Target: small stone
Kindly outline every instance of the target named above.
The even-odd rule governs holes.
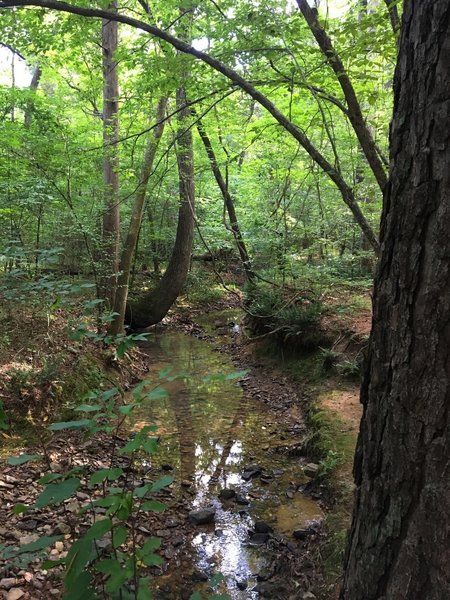
[[[225,488],[220,491],[219,496],[218,496],[220,500],[229,500],[237,496],[235,490],[227,488]]]
[[[305,540],[311,533],[311,531],[307,529],[298,529],[293,531],[293,537],[296,539],[301,540]]]
[[[208,576],[204,573],[200,571],[196,570],[192,573],[191,577],[192,581],[197,582],[204,582],[208,580]]]
[[[66,535],[66,533],[70,533],[70,528],[68,524],[61,521],[61,523],[57,523],[53,531],[54,536],[55,535]]]
[[[273,573],[267,569],[264,569],[257,574],[257,581],[266,581],[270,579],[273,575]]]
[[[77,492],[76,494],[76,498],[79,500],[83,501],[88,500],[90,499],[89,495],[83,492]]]
[[[249,541],[249,544],[253,546],[257,546],[265,544],[269,539],[270,535],[267,533],[254,533],[256,534],[252,535]]]
[[[19,541],[20,545],[25,545],[31,543],[35,541],[39,538],[39,535],[35,534],[28,534],[30,535],[23,536],[19,538]]]
[[[250,465],[246,467],[245,467],[244,471],[242,474],[242,478],[246,481],[248,481],[254,477],[259,476],[262,472],[262,468],[258,465]]]
[[[260,478],[260,482],[265,485],[266,485],[270,484],[273,480],[273,477],[269,476],[261,476]]]
[[[246,506],[250,504],[249,500],[242,495],[240,494],[236,494],[235,500],[237,504]]]
[[[23,520],[18,522],[17,524],[17,528],[24,531],[34,531],[37,527],[38,524],[36,520],[32,519],[28,520]]]
[[[201,525],[210,523],[214,521],[215,515],[216,512],[214,508],[204,508],[206,509],[195,510],[189,512],[189,521],[195,525]]]
[[[19,583],[19,580],[16,578],[2,578],[0,581],[0,588],[7,589],[9,589],[13,587]]]
[[[320,467],[318,464],[314,463],[307,463],[303,469],[304,474],[309,477],[313,478],[318,474]]]
[[[58,540],[55,544],[55,549],[59,552],[65,551],[64,550],[64,546],[63,542],[59,541]]]
[[[6,597],[6,600],[18,600],[24,596],[25,594],[24,590],[23,590],[19,588],[11,588]]]
[[[312,592],[308,591],[306,593],[305,591],[301,597],[302,600],[316,600],[316,597]]]
[[[221,529],[216,529],[214,533],[216,537],[222,537],[224,534],[223,530]]]
[[[248,585],[248,584],[247,580],[241,579],[243,580],[236,580],[236,585],[239,590],[243,590],[247,589]]]
[[[184,538],[181,536],[177,536],[171,539],[172,546],[173,545],[175,547],[181,546],[184,542]]]
[[[265,522],[261,520],[257,520],[254,525],[254,529],[255,533],[273,533],[273,531],[272,527]]]
[[[56,588],[51,588],[49,592],[51,596],[56,596],[60,595],[60,590]]]
[[[174,470],[174,467],[171,465],[167,463],[165,463],[161,465],[161,469],[164,471],[170,471]]]

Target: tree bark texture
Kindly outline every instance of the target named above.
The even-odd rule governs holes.
[[[374,140],[370,130],[366,123],[357,97],[354,88],[340,57],[336,51],[330,38],[318,20],[316,11],[311,8],[306,0],[297,0],[297,4],[317,42],[321,50],[326,57],[337,78],[345,97],[348,109],[347,114],[369,165],[382,191],[387,183],[387,176],[382,162],[378,154]]]
[[[117,50],[118,42],[118,22],[111,20],[103,19],[102,26],[103,72],[104,81],[103,98],[103,143],[104,147],[103,172],[105,195],[102,235],[102,275],[100,285],[100,293],[109,308],[113,309],[117,282],[117,274],[119,270],[119,243],[120,225],[118,140],[119,136],[118,123],[118,100],[119,92],[117,63],[114,56]],[[117,12],[117,0],[112,0],[110,7],[111,12]]]
[[[450,386],[450,6],[448,0],[406,0],[395,81],[394,115],[391,130],[391,173],[385,196],[381,233],[382,247],[375,285],[373,324],[361,394],[364,410],[354,469],[357,488],[352,525],[347,549],[346,568],[341,600],[446,600],[450,592],[450,502],[449,418]]]
[[[0,8],[5,8],[17,6],[35,6],[47,8],[93,18],[95,17],[113,20],[126,24],[148,33],[168,43],[181,52],[192,56],[202,61],[227,78],[245,92],[268,111],[285,130],[296,139],[313,160],[325,173],[337,187],[343,200],[351,212],[355,221],[368,239],[374,251],[378,254],[379,250],[379,243],[376,235],[359,206],[352,189],[346,182],[339,171],[334,167],[310,140],[304,132],[287,117],[277,109],[273,102],[236,71],[232,69],[212,56],[195,48],[183,40],[162,29],[129,16],[100,9],[77,6],[57,0],[0,0]]]
[[[201,120],[197,120],[197,129],[206,151],[211,167],[213,173],[222,195],[230,222],[230,226],[247,278],[250,282],[254,277],[250,259],[239,225],[235,209],[234,201],[228,189],[228,187],[223,177],[210,140]]]
[[[136,248],[141,226],[145,202],[145,198],[149,179],[152,171],[154,159],[164,130],[165,122],[164,120],[167,103],[167,98],[165,97],[159,101],[156,112],[156,126],[152,131],[148,140],[141,171],[139,183],[136,194],[127,235],[122,251],[120,263],[120,270],[118,278],[114,306],[115,315],[110,328],[111,334],[120,334],[123,330],[129,287],[131,269],[134,253]]]
[[[194,208],[195,204],[194,162],[192,130],[186,126],[190,115],[190,110],[187,104],[185,88],[181,86],[177,91],[176,100],[179,122],[179,139],[177,147],[177,158],[179,177],[180,202],[176,237],[170,260],[166,270],[157,287],[141,297],[138,302],[131,306],[127,316],[129,323],[133,329],[141,329],[160,322],[165,316],[183,289],[189,271],[193,240],[195,220]]]

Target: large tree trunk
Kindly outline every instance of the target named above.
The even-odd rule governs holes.
[[[149,179],[151,175],[155,155],[164,130],[165,121],[164,120],[167,102],[167,98],[165,97],[159,101],[156,112],[156,126],[150,135],[145,152],[138,186],[133,207],[128,231],[121,255],[120,266],[114,305],[114,311],[115,315],[110,327],[110,333],[115,334],[120,334],[123,330],[129,286],[131,267],[138,239],[142,221],[146,193]]]
[[[391,177],[386,191],[382,222],[382,250],[376,278],[373,326],[361,395],[364,411],[355,462],[356,494],[353,521],[347,550],[345,579],[341,596],[342,600],[444,600],[450,596],[450,547],[448,535],[450,520],[449,402],[450,398],[450,132],[449,128],[450,68],[450,5],[448,0],[406,0],[395,80],[395,101],[391,135]]]
[[[167,313],[183,289],[190,266],[195,220],[194,206],[195,200],[193,144],[192,132],[188,125],[187,121],[190,115],[184,86],[177,90],[176,99],[180,125],[179,130],[179,140],[177,148],[177,157],[179,177],[180,203],[177,230],[175,242],[171,257],[167,268],[157,287],[141,297],[138,302],[131,306],[127,316],[127,320],[133,329],[141,329],[160,322]]]
[[[103,173],[105,193],[105,203],[103,215],[102,244],[101,250],[102,274],[99,286],[99,295],[105,299],[107,307],[111,309],[114,305],[119,265],[119,243],[120,225],[118,155],[118,98],[119,92],[117,63],[115,59],[118,43],[118,22],[104,19],[102,25],[103,73],[104,80],[103,97],[103,142],[104,146]],[[110,11],[117,12],[117,0],[112,0],[109,6]]]

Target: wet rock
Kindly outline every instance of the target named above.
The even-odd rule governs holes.
[[[171,471],[175,468],[173,466],[167,463],[161,465],[161,469],[164,471]]]
[[[237,504],[246,506],[250,504],[249,500],[242,495],[240,494],[236,494],[235,499],[235,500]]]
[[[23,531],[34,531],[37,527],[38,524],[36,520],[32,519],[28,520],[24,520],[17,523],[17,528]]]
[[[269,540],[270,536],[268,533],[256,533],[251,536],[251,537],[249,541],[249,544],[253,546],[257,546],[264,545]]]
[[[273,530],[271,526],[264,521],[260,520],[257,520],[254,525],[254,529],[255,533],[273,533]]]
[[[273,469],[272,471],[272,475],[275,477],[280,477],[285,472],[281,469]]]
[[[236,491],[232,489],[228,488],[225,488],[220,491],[219,496],[218,496],[220,500],[229,500],[236,497]]]
[[[304,474],[309,477],[313,478],[318,474],[320,467],[318,464],[314,463],[308,463],[303,469]]]
[[[305,540],[312,533],[311,530],[307,529],[297,529],[293,531],[293,537],[298,540]]]
[[[189,521],[195,525],[201,525],[210,523],[214,521],[216,512],[214,508],[204,508],[206,509],[194,510],[189,512]]]
[[[316,598],[316,597],[312,592],[308,591],[306,592],[304,592],[301,597],[301,600],[315,600]]]
[[[244,517],[248,515],[248,510],[244,509],[242,509],[238,511],[238,514],[242,517]]]
[[[175,537],[171,539],[171,542],[174,547],[176,547],[181,546],[184,542],[184,538],[181,536],[175,536]]]
[[[69,525],[67,523],[63,522],[58,522],[60,523],[57,523],[53,531],[53,535],[64,535],[70,533],[71,529]]]
[[[224,534],[223,530],[219,529],[216,529],[214,533],[216,537],[222,537]]]
[[[258,476],[262,473],[262,469],[260,465],[254,464],[252,464],[245,467],[243,472],[242,474],[242,478],[246,481],[248,481],[254,477]]]
[[[243,590],[247,589],[248,585],[248,584],[247,580],[243,579],[239,580],[236,580],[236,585],[239,590]]]
[[[266,475],[260,477],[260,481],[261,483],[266,485],[270,484],[273,480],[273,477],[271,476]]]
[[[192,573],[191,577],[192,581],[197,582],[204,582],[208,580],[208,576],[205,573],[198,570],[196,570]]]

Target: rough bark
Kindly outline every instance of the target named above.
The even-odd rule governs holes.
[[[144,209],[146,193],[149,179],[151,175],[154,160],[158,146],[164,130],[165,121],[164,120],[167,103],[167,98],[165,97],[159,101],[156,112],[156,126],[153,130],[147,143],[138,186],[133,207],[127,236],[122,251],[120,263],[120,270],[117,283],[117,288],[115,296],[114,309],[115,315],[110,327],[111,334],[119,334],[123,330],[129,286],[131,269],[134,253],[137,245]]]
[[[188,54],[202,61],[227,78],[245,92],[267,110],[282,127],[295,138],[313,160],[333,182],[339,190],[343,200],[350,210],[354,219],[368,239],[375,252],[379,252],[379,244],[376,235],[361,210],[355,197],[352,189],[343,178],[341,174],[320,152],[309,139],[304,132],[282,113],[276,107],[267,97],[238,73],[210,55],[195,48],[188,43],[159,28],[123,14],[116,14],[105,10],[76,6],[57,0],[0,0],[0,8],[5,8],[17,6],[35,6],[47,8],[93,18],[104,18],[118,21],[146,32],[168,43],[181,52]]]
[[[119,240],[120,229],[118,141],[119,137],[118,122],[118,100],[119,92],[117,63],[114,56],[117,50],[118,42],[118,22],[111,20],[103,19],[102,26],[103,74],[104,79],[103,96],[103,143],[104,147],[103,172],[105,198],[102,229],[102,246],[101,250],[102,264],[102,276],[100,282],[100,294],[105,300],[107,307],[112,308],[114,304],[119,268]],[[113,13],[117,12],[117,0],[111,0],[110,9]]]
[[[176,97],[179,119],[179,140],[177,150],[177,158],[179,178],[180,207],[179,207],[176,237],[171,257],[167,268],[157,287],[141,297],[138,302],[132,305],[127,316],[127,320],[133,329],[141,329],[160,322],[167,313],[181,292],[185,284],[190,265],[195,221],[194,211],[195,199],[193,141],[191,129],[186,127],[191,110],[187,107],[185,88],[181,87],[177,91]]]
[[[246,274],[248,281],[252,280],[254,276],[249,256],[238,222],[233,199],[228,189],[228,187],[223,177],[210,140],[201,120],[197,120],[197,129],[204,146],[210,162],[211,168],[222,195],[228,215],[230,223],[230,227]]]
[[[317,42],[321,50],[326,57],[330,66],[333,70],[344,94],[347,103],[349,119],[361,146],[363,152],[382,192],[387,182],[387,176],[382,162],[379,157],[373,137],[368,126],[365,121],[355,90],[339,55],[336,51],[330,38],[320,23],[317,16],[317,12],[311,8],[306,0],[297,0],[297,4]]]
[[[445,600],[450,589],[450,545],[449,541],[450,511],[449,409],[450,399],[450,168],[450,77],[450,6],[447,0],[406,0],[404,7],[403,22],[395,81],[394,115],[391,130],[391,173],[385,196],[381,231],[382,247],[375,285],[373,324],[361,394],[364,410],[354,469],[357,486],[353,519],[347,550],[345,578],[341,595],[341,600]]]

